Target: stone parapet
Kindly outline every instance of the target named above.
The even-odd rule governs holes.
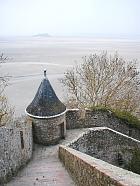
[[[136,139],[140,140],[140,130],[137,128],[133,127],[133,125],[123,121],[114,116],[114,114],[110,111],[96,111],[88,110],[82,111],[78,109],[69,109],[66,113],[66,128],[69,129],[83,128],[100,127],[107,127],[117,131],[123,133]]]
[[[0,127],[0,185],[5,182],[6,182],[12,177],[16,174],[20,167],[24,166],[29,160],[32,156],[32,149],[33,145],[32,140],[32,125],[28,123],[19,121],[20,122],[16,123],[6,126]]]
[[[87,154],[91,156],[102,160],[114,165],[140,174],[140,163],[138,163],[140,159],[139,157],[140,155],[140,141],[139,141],[121,133],[106,127],[94,127],[96,128],[91,128],[86,132],[82,134],[75,140],[71,142],[68,146],[83,153]]]
[[[94,186],[92,185],[99,186],[138,186],[140,182],[140,176],[134,173],[128,171],[121,168],[116,167],[99,159],[97,159],[88,155],[84,154],[83,153],[68,147],[64,146],[60,145],[62,146],[59,146],[59,157],[60,159],[63,163],[65,167],[71,175],[77,186]]]

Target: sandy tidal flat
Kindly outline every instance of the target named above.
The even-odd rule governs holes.
[[[140,41],[135,40],[131,40],[99,39],[86,37],[82,38],[60,37],[51,37],[47,38],[41,37],[29,37],[27,38],[5,38],[0,40],[0,52],[3,52],[9,58],[6,63],[2,64],[0,69],[0,73],[6,75],[10,77],[9,85],[6,89],[6,93],[8,96],[10,104],[15,107],[16,116],[23,114],[26,107],[32,100],[43,77],[43,70],[47,68],[48,77],[51,83],[59,98],[64,101],[67,96],[62,86],[58,80],[63,77],[64,72],[68,69],[72,67],[76,64],[82,62],[82,56],[88,55],[92,53],[98,53],[104,50],[106,50],[110,53],[118,52],[121,56],[128,60],[138,59],[138,64],[140,67]]]

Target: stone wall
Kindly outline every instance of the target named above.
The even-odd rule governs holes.
[[[140,155],[140,141],[136,140],[121,133],[115,131],[111,129],[104,127],[96,127],[98,128],[89,129],[89,131],[80,136],[80,137],[69,145],[69,147],[89,155],[96,158],[101,159],[109,163],[120,167],[140,174],[140,168],[139,169],[135,169],[135,167],[140,166],[140,163],[139,161],[139,165],[135,165],[137,160],[136,159],[138,158],[137,155]]]
[[[33,138],[35,143],[37,143],[47,145],[51,145],[56,144],[58,143],[60,139],[64,138],[66,131],[66,125],[65,114],[64,114],[57,117],[48,119],[39,119],[31,118],[32,123],[33,127]],[[62,135],[61,127],[63,127],[64,135]]]
[[[128,123],[123,121],[115,117],[114,114],[109,111],[96,111],[86,110],[85,113],[77,109],[71,109],[73,110],[68,110],[66,114],[66,125],[67,129],[85,128],[94,127],[107,127],[115,130],[119,132],[123,133],[136,139],[140,140],[140,130],[136,128],[132,127],[133,126]]]
[[[114,166],[101,160],[97,159],[65,146],[60,146],[59,149],[59,157],[60,159],[63,163],[65,167],[71,175],[77,186],[110,186],[138,186],[140,182],[140,176],[138,175],[123,169]]]
[[[20,167],[25,165],[31,157],[32,155],[32,125],[28,123],[20,121],[20,124],[19,122],[15,122],[12,124],[1,127],[0,128],[0,185],[3,183],[8,181],[12,176],[16,175],[17,172]]]

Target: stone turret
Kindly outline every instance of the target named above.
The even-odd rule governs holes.
[[[65,137],[66,127],[65,114],[66,110],[66,106],[59,100],[48,79],[46,75],[46,70],[44,70],[44,77],[33,100],[30,105],[26,108],[26,112],[28,116],[32,120],[33,128],[33,133],[34,141],[37,143],[48,145],[55,144],[59,142],[59,140]]]

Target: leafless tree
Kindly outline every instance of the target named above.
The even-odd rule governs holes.
[[[96,106],[101,106],[124,110],[132,112],[135,112],[139,110],[140,94],[140,88],[139,73],[136,67],[136,59],[130,62],[126,61],[122,58],[116,53],[113,55],[108,55],[107,52],[103,52],[99,55],[93,54],[87,57],[83,57],[83,61],[81,65],[78,65],[72,69],[68,70],[65,74],[64,78],[62,80],[63,85],[68,89],[69,93],[69,102],[75,106],[82,108]]]
[[[13,108],[10,107],[8,103],[7,98],[4,94],[5,87],[7,86],[8,78],[7,80],[6,76],[1,75],[1,72],[0,74],[0,126],[5,125],[5,123],[6,123],[10,120],[12,119],[13,113]],[[3,52],[0,56],[0,64],[5,62],[7,59],[7,57],[4,57]]]

